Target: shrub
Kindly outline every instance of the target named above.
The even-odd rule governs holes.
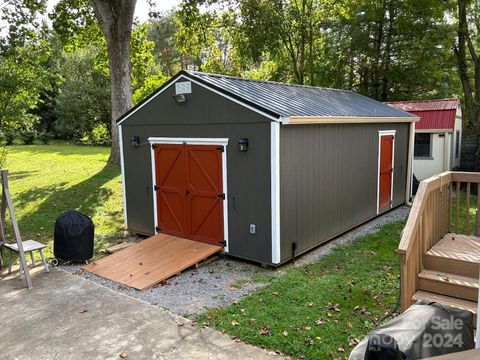
[[[1,146],[0,149],[0,169],[4,169],[6,165],[7,159],[7,150],[5,146]]]
[[[16,133],[15,130],[11,129],[8,129],[4,131],[4,133],[6,145],[12,145],[16,137]]]
[[[97,145],[110,145],[111,141],[110,133],[105,124],[99,124],[95,126],[91,132],[88,137],[90,142]]]
[[[20,137],[24,144],[29,145],[33,144],[33,143],[36,138],[36,132],[29,130],[25,130],[20,132]]]
[[[42,143],[46,145],[51,141],[53,137],[52,134],[51,134],[47,132],[42,132],[38,137],[41,141]]]

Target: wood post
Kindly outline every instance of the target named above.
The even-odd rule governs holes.
[[[0,214],[0,221],[2,229],[2,236],[4,237],[5,222],[5,218],[6,208],[8,207],[15,237],[17,242],[19,257],[20,255],[20,271],[22,271],[22,267],[25,274],[25,278],[28,289],[32,288],[32,284],[27,262],[17,221],[16,215],[13,207],[13,203],[11,197],[8,184],[8,170],[0,170],[0,174],[2,186],[2,200]]]

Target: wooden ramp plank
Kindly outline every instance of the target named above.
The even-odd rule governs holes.
[[[97,275],[140,290],[144,290],[153,286],[206,259],[212,255],[222,251],[222,247],[169,235],[163,234],[158,234],[138,243],[114,253],[97,261],[82,267],[82,269]]]

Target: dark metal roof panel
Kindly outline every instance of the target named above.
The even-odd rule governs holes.
[[[186,73],[206,83],[247,101],[280,116],[340,116],[363,117],[412,117],[413,115],[396,108],[350,91],[288,84],[266,81],[260,81],[222,75],[210,74],[200,72],[188,71]]]

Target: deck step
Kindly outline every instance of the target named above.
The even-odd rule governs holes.
[[[419,300],[424,300],[430,302],[436,302],[440,303],[444,305],[450,306],[472,312],[474,316],[473,323],[474,327],[476,325],[477,307],[477,303],[475,302],[465,300],[451,297],[432,293],[424,291],[417,291],[412,298],[412,304],[416,303]]]
[[[418,276],[418,286],[420,290],[428,291],[429,292],[458,298],[471,301],[477,301],[478,297],[478,278],[464,276],[443,272],[428,270],[423,270]]]
[[[458,275],[470,277],[474,278],[479,276],[480,270],[480,264],[478,260],[478,257],[470,254],[447,253],[434,249],[432,249],[424,255],[424,265],[425,269],[435,271],[440,271]]]

